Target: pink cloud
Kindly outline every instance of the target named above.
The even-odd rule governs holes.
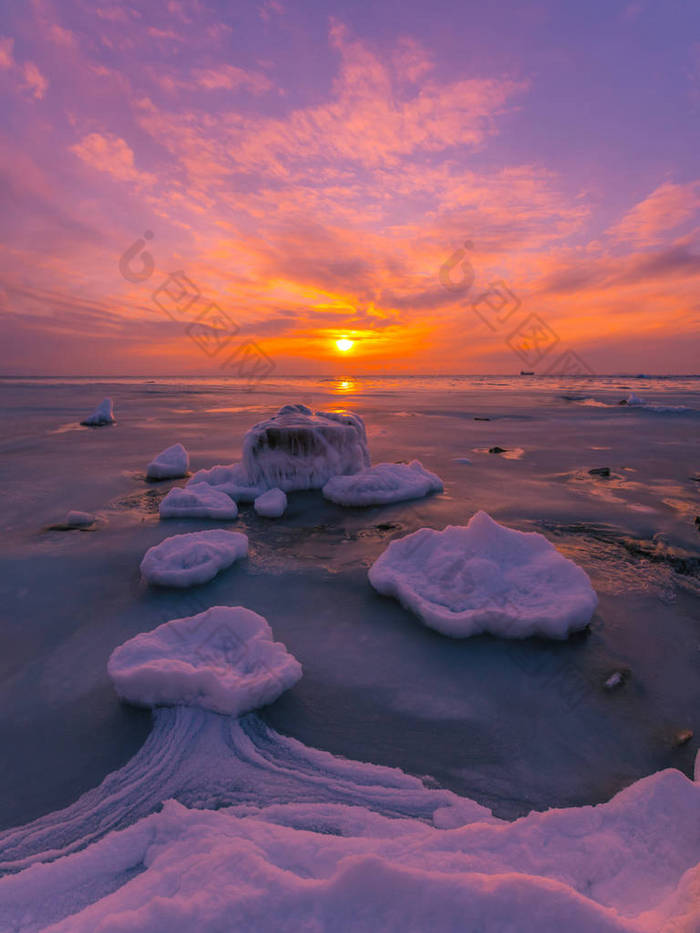
[[[147,173],[138,171],[134,164],[134,153],[125,140],[111,134],[91,133],[82,138],[80,142],[70,147],[71,151],[75,153],[85,163],[95,169],[108,173],[118,180],[135,182],[148,185],[155,181],[155,177]]]
[[[37,99],[43,99],[48,88],[48,81],[40,71],[38,67],[35,63],[28,61],[22,66],[23,80],[23,87],[27,89]]]
[[[664,183],[656,189],[646,198],[631,209],[609,232],[612,237],[619,241],[641,244],[651,244],[658,241],[661,236],[695,216],[700,210],[700,180],[684,184]]]
[[[0,37],[0,68],[7,69],[13,67],[14,63],[13,53],[14,39],[9,37]]]

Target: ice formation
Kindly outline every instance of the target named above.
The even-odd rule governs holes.
[[[214,578],[219,571],[229,566],[237,560],[247,555],[248,540],[245,534],[215,529],[172,536],[147,551],[140,565],[142,575],[147,582],[163,586],[184,587],[205,583]]]
[[[522,638],[534,635],[562,638],[588,624],[597,605],[597,597],[584,570],[560,554],[544,536],[534,532],[526,533],[502,526],[481,510],[471,518],[467,526],[449,526],[440,532],[425,528],[391,543],[369,570],[370,583],[382,594],[396,597],[404,606],[417,614],[425,624],[447,635],[460,638],[486,632],[503,637]]]
[[[217,465],[211,468],[200,470],[193,475],[187,484],[187,488],[198,485],[206,484],[227,495],[237,502],[252,502],[259,496],[265,492],[268,487],[264,484],[252,484],[248,479],[241,464],[236,463],[229,465]]]
[[[268,488],[278,487],[284,491],[320,488],[333,476],[356,473],[368,467],[370,463],[364,424],[359,415],[346,411],[324,412],[318,411],[314,413],[304,405],[284,405],[276,415],[251,427],[244,437],[242,462],[244,473],[250,483]]]
[[[113,411],[113,403],[111,398],[105,398],[92,414],[81,422],[82,425],[91,426],[101,426],[114,423],[115,419]]]
[[[370,468],[348,476],[335,476],[328,481],[323,488],[323,494],[325,498],[344,506],[364,506],[379,505],[422,497],[434,492],[443,492],[443,482],[434,474],[426,470],[418,460],[413,460],[410,464],[392,463],[382,463]]]
[[[189,454],[182,444],[177,443],[158,454],[149,464],[147,468],[147,478],[151,480],[159,480],[186,477],[189,467]]]
[[[272,488],[254,500],[254,508],[257,514],[264,517],[273,518],[281,517],[285,512],[287,505],[287,498],[285,493],[278,488]]]
[[[147,707],[184,705],[201,707],[221,714],[237,716],[270,703],[299,680],[302,673],[300,665],[281,643],[274,641],[271,629],[265,618],[246,608],[217,606],[194,616],[166,622],[151,632],[140,634],[115,649],[108,662],[108,672],[120,697],[130,704]]]
[[[235,519],[239,511],[236,502],[224,493],[209,485],[202,483],[186,488],[176,487],[170,490],[161,502],[159,508],[160,517],[164,519],[177,518],[205,518],[227,520]]]
[[[82,511],[72,510],[67,513],[65,524],[70,527],[73,528],[87,527],[95,522],[96,518],[94,514]]]

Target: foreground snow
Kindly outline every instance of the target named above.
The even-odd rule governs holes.
[[[281,517],[285,512],[287,505],[287,498],[285,493],[281,490],[277,488],[272,488],[257,498],[254,503],[254,508],[257,514],[263,517],[274,518]]]
[[[160,811],[58,860],[40,863],[0,880],[0,927],[23,933],[44,929],[57,933],[88,933],[129,930],[135,933],[217,933],[221,931],[394,931],[402,933],[457,930],[539,933],[695,933],[700,927],[700,786],[672,769],[638,781],[603,805],[533,813],[511,824],[485,817],[468,801],[438,807],[431,818],[383,815],[361,806],[330,803],[243,804],[216,810],[190,809],[171,799]],[[369,792],[386,781],[383,769],[346,762],[344,780],[363,779]],[[342,762],[326,754],[316,782],[333,781]],[[304,747],[295,742],[296,756],[287,766],[298,769],[305,766]],[[250,741],[240,749],[245,758],[255,757],[259,750]],[[437,792],[423,789],[426,800]]]
[[[202,469],[195,473],[187,483],[188,488],[205,484],[212,487],[217,491],[226,494],[237,502],[252,502],[267,490],[267,486],[263,484],[254,484],[249,481],[240,463],[226,465],[217,465],[208,469]]]
[[[130,703],[138,706],[179,705],[199,706],[219,713],[238,716],[271,702],[301,678],[301,666],[281,643],[273,641],[272,632],[265,618],[245,608],[218,606],[194,616],[166,622],[151,632],[140,634],[114,650],[108,662],[108,672],[120,697]]]
[[[349,476],[335,476],[328,481],[323,488],[324,497],[343,506],[364,506],[379,505],[422,497],[434,492],[443,492],[443,484],[439,477],[425,469],[418,460],[413,460],[410,464],[392,463],[382,463]]]
[[[231,520],[237,518],[238,510],[236,502],[224,493],[205,483],[201,483],[194,486],[184,488],[176,487],[170,490],[161,502],[159,508],[160,517],[164,519],[179,518],[205,518],[225,520]]]
[[[270,488],[277,487],[284,491],[321,488],[332,476],[355,473],[370,466],[365,427],[360,416],[348,411],[324,412],[318,411],[314,413],[304,405],[284,405],[275,416],[253,426],[244,437],[242,467],[249,483]]]
[[[545,537],[537,533],[526,533],[500,526],[481,510],[473,516],[467,526],[449,526],[440,532],[425,528],[391,543],[369,570],[370,583],[382,594],[396,597],[406,608],[412,610],[429,626],[447,635],[461,637],[487,632],[504,637],[521,638],[537,635],[560,638],[587,625],[597,605],[597,597],[584,570],[561,555]]]
[[[115,423],[115,419],[113,409],[113,402],[111,398],[105,398],[95,410],[95,411],[81,422],[82,425],[91,426],[100,426]]]
[[[142,575],[147,582],[163,586],[184,587],[205,583],[214,578],[219,571],[229,566],[238,559],[247,556],[248,538],[242,533],[214,529],[173,536],[148,550],[140,565]]]
[[[147,478],[151,480],[159,480],[186,477],[189,467],[189,454],[182,444],[178,443],[159,453],[149,464],[147,468]]]

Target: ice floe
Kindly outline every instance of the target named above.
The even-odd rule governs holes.
[[[115,423],[115,419],[113,409],[113,402],[111,398],[105,398],[95,410],[95,411],[81,422],[82,425],[91,426],[100,426]]]
[[[358,472],[370,466],[365,427],[360,416],[348,411],[316,412],[301,404],[283,406],[276,415],[253,426],[244,436],[242,466],[249,483],[267,488],[279,488],[285,491],[320,488],[333,476]]]
[[[75,510],[71,510],[66,514],[65,524],[72,528],[77,528],[86,527],[93,524],[96,520],[96,516],[94,514],[87,512]]]
[[[198,485],[206,484],[227,495],[236,501],[245,503],[252,502],[267,490],[267,485],[263,483],[254,484],[249,481],[241,464],[235,463],[228,465],[217,465],[210,468],[197,471],[190,479],[187,484],[187,488]]]
[[[205,583],[214,578],[219,571],[229,566],[238,559],[247,556],[248,538],[242,533],[213,529],[172,536],[147,551],[140,565],[142,575],[147,582],[163,586],[184,587]]]
[[[178,443],[159,453],[149,464],[147,468],[147,478],[151,480],[160,480],[186,477],[189,467],[189,454],[182,444]]]
[[[287,498],[285,493],[278,488],[272,488],[254,500],[254,508],[257,514],[263,517],[274,518],[281,517],[285,512],[287,505]]]
[[[231,520],[237,518],[238,510],[236,502],[224,493],[209,485],[202,483],[194,486],[185,488],[177,487],[171,489],[161,502],[159,508],[160,517],[164,519],[185,518],[205,518],[225,520]]]
[[[452,637],[464,637],[485,632],[504,637],[522,638],[534,635],[562,638],[588,624],[597,605],[597,597],[584,570],[566,558],[540,533],[522,532],[502,526],[481,510],[471,518],[467,526],[449,526],[440,532],[425,528],[391,543],[369,570],[369,580],[378,592],[395,597],[408,609],[416,613],[426,625]]]
[[[344,506],[363,506],[380,505],[423,497],[433,492],[443,492],[443,484],[439,477],[425,469],[417,459],[408,463],[381,463],[352,475],[332,477],[323,487],[323,497]]]
[[[183,705],[201,707],[221,714],[237,716],[270,703],[299,680],[302,674],[301,666],[280,642],[276,642],[265,618],[247,608],[217,606],[191,617],[169,621],[150,632],[139,634],[114,650],[108,662],[108,671],[118,695],[130,704],[148,707]]]

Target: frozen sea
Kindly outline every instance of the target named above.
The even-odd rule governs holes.
[[[106,662],[115,646],[172,618],[190,615],[214,605],[243,605],[261,614],[303,667],[303,678],[276,702],[245,721],[248,737],[276,732],[349,759],[393,766],[482,803],[507,820],[534,810],[602,802],[640,778],[671,766],[690,776],[700,734],[700,508],[700,378],[555,377],[277,378],[249,390],[233,381],[210,379],[5,379],[0,382],[0,748],[0,830],[46,817],[46,846],[59,819],[46,816],[67,807],[114,772],[128,785],[130,767],[161,750],[156,735],[180,736],[177,754],[161,756],[147,787],[118,817],[121,826],[154,809],[168,796],[207,807],[256,798],[250,786],[207,763],[193,777],[191,756],[207,745],[206,732],[169,711],[159,717],[120,704],[107,677]],[[533,639],[513,643],[488,636],[451,640],[429,629],[393,600],[378,595],[367,582],[367,569],[392,539],[420,528],[464,524],[480,508],[510,527],[541,532],[587,571],[601,601],[589,628],[562,643]],[[244,503],[236,521],[158,520],[158,502],[178,480],[147,484],[145,467],[157,452],[180,441],[191,453],[191,470],[238,461],[245,430],[287,402],[301,402],[315,409],[350,408],[366,420],[372,462],[418,460],[444,480],[445,494],[383,507],[343,509],[314,492],[291,493],[282,519],[263,519]],[[184,592],[149,588],[140,580],[139,563],[146,549],[173,534],[213,527],[245,532],[251,553],[208,584]],[[94,429],[79,424],[106,395],[114,399],[117,425]],[[90,530],[57,530],[70,509],[97,514]],[[272,764],[259,792],[267,802],[294,796],[289,784],[277,791]],[[626,675],[622,687],[607,691],[603,684],[616,670]],[[632,391],[648,404],[619,406]],[[90,797],[79,818],[89,821]],[[588,473],[608,466],[608,478]],[[696,737],[679,745],[684,729]],[[32,849],[24,836],[19,852]]]

